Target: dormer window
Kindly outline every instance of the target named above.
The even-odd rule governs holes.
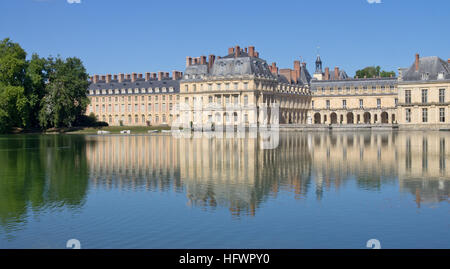
[[[438,81],[439,80],[443,80],[444,78],[444,73],[443,72],[439,72],[437,76]]]
[[[424,80],[428,80],[429,78],[429,73],[428,72],[426,73],[422,73],[422,75],[421,79]]]

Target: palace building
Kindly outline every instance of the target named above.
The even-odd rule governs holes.
[[[93,113],[98,120],[106,122],[111,126],[120,126],[124,125],[133,126],[170,125],[176,115],[171,114],[172,109],[179,100],[179,89],[182,72],[176,71],[172,71],[172,78],[168,72],[146,73],[144,78],[142,74],[132,73],[134,74],[102,75],[104,76],[94,75],[91,79],[91,83],[88,89],[88,96],[90,103],[87,108],[86,115]]]
[[[314,78],[311,82],[311,91],[312,95],[311,108],[309,112],[309,124],[393,124],[397,122],[396,113],[397,99],[397,79],[392,77],[388,78],[349,78],[345,71],[335,67],[334,72],[330,72],[328,66],[322,73],[322,62],[319,55],[316,61],[316,70],[314,74]]]
[[[304,62],[295,60],[292,68],[279,68],[276,63],[268,64],[253,47],[243,48],[237,46],[228,49],[228,53],[223,57],[214,55],[195,57],[186,57],[186,72],[173,71],[171,76],[166,72],[140,74],[96,75],[92,77],[88,92],[90,103],[85,114],[94,114],[98,120],[107,122],[110,126],[126,126],[170,125],[176,121],[202,127],[209,126],[259,126],[276,122],[283,124],[329,126],[352,125],[379,126],[409,128],[443,129],[450,128],[449,110],[450,72],[450,60],[445,61],[436,56],[420,58],[418,54],[411,68],[399,68],[399,78],[393,77],[350,78],[346,72],[338,67],[331,71],[327,66],[323,72],[321,57],[317,56],[314,75],[310,75]]]
[[[195,125],[213,124],[227,126],[240,124],[250,126],[254,126],[263,122],[270,123],[274,116],[278,117],[280,123],[289,123],[306,124],[307,114],[310,103],[310,97],[309,84],[311,77],[306,68],[306,64],[299,61],[294,61],[294,69],[278,69],[275,62],[269,66],[266,61],[261,58],[253,46],[243,49],[238,46],[228,49],[228,54],[222,57],[210,55],[208,61],[205,55],[197,58],[186,57],[186,70],[183,78],[180,82],[180,92],[181,100],[184,104],[181,113],[186,116],[183,121],[189,121]],[[271,110],[277,104],[279,108],[279,115],[271,115]],[[267,108],[267,113],[261,111],[261,108]]]
[[[421,57],[416,53],[415,61],[412,66],[406,69],[399,69],[399,107],[398,111],[399,117],[399,123],[405,128],[426,128],[439,129],[443,127],[450,127],[450,120],[448,115],[450,102],[449,94],[450,88],[450,58],[447,62],[437,57]]]

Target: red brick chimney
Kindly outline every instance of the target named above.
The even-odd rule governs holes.
[[[301,65],[300,61],[294,61],[294,69],[296,72],[296,78],[299,78],[300,77],[301,69]]]
[[[141,73],[139,73],[138,76],[139,79],[142,79],[143,78],[143,74]]]
[[[117,81],[122,82],[124,81],[124,74],[120,73],[119,74],[119,80]]]
[[[93,78],[93,83],[98,83],[99,79],[99,75],[94,75]]]
[[[116,73],[114,76],[114,81],[117,81],[118,79],[118,75]]]
[[[190,66],[191,64],[192,66],[192,57],[188,56],[186,58],[186,67]]]
[[[150,72],[146,72],[145,75],[145,81],[149,81],[150,79]]]
[[[234,52],[234,48],[232,47],[228,49],[228,54],[233,54]]]
[[[158,74],[158,79],[159,81],[163,80],[164,76],[164,72],[159,71]]]
[[[249,52],[248,53],[250,57],[255,57],[255,47],[253,46],[249,46],[248,49]]]
[[[106,79],[106,83],[110,83],[111,81],[112,75],[111,74],[107,74]]]
[[[416,54],[415,57],[415,70],[418,71],[419,71],[419,62],[420,58],[419,54]]]
[[[236,46],[234,51],[235,55],[235,59],[236,58],[240,56],[240,53],[241,51],[239,46]]]
[[[135,82],[137,79],[137,74],[136,73],[132,73],[132,82]]]
[[[339,80],[339,68],[337,67],[335,67],[334,74],[334,78],[335,80]]]
[[[449,57],[447,61],[448,63],[449,65],[450,63],[450,59]]]
[[[326,67],[325,70],[325,80],[330,80],[330,78],[329,67]]]
[[[101,78],[102,81],[106,81],[106,76],[104,75],[102,75]]]
[[[152,80],[156,80],[157,78],[157,73],[151,73],[151,78]]]
[[[270,70],[274,75],[278,75],[278,69],[275,62],[274,61],[270,67],[269,65]]]
[[[170,78],[170,73],[169,72],[165,72],[165,78],[168,79]]]
[[[206,63],[206,56],[201,56],[200,60],[200,64],[203,65],[207,64]]]
[[[126,76],[126,80],[131,80],[131,74],[127,74]]]

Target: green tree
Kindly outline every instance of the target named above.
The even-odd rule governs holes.
[[[395,76],[395,72],[391,71],[381,71],[381,67],[379,66],[371,66],[367,67],[363,68],[365,69],[357,70],[356,73],[355,77],[361,78],[368,77],[366,78],[383,77],[389,77],[392,75],[394,78]]]
[[[46,93],[41,102],[41,109],[39,115],[40,126],[44,128],[59,127],[71,127],[77,119],[83,115],[89,102],[86,93],[89,84],[88,79],[88,75],[80,59],[76,58],[71,58],[63,59],[59,57],[55,59],[53,58],[48,58],[48,82],[45,89]]]

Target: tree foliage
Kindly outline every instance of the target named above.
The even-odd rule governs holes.
[[[356,71],[356,73],[355,77],[361,78],[368,77],[366,78],[383,77],[391,77],[389,76],[395,77],[395,75],[396,75],[394,71],[381,71],[381,67],[379,66],[370,66],[363,69],[359,70]]]
[[[0,42],[0,132],[7,132],[11,127],[33,128],[71,127],[83,116],[89,101],[86,95],[86,91],[89,84],[87,71],[79,58],[69,58],[65,59],[58,57],[41,58],[38,54],[33,54],[29,60],[25,59],[27,55],[20,45],[7,38]]]

